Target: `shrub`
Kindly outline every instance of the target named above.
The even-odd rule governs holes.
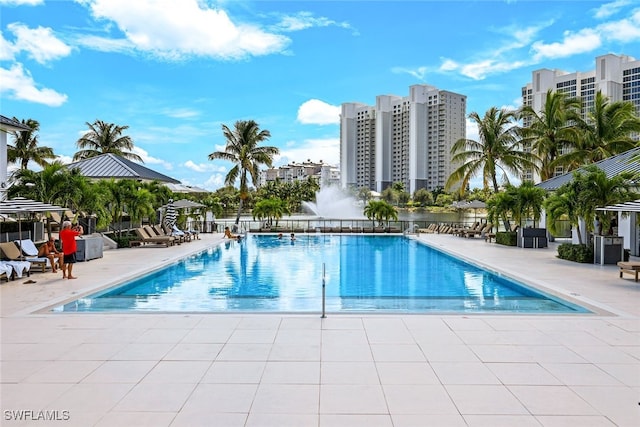
[[[558,257],[562,259],[583,263],[594,263],[594,252],[592,247],[587,245],[581,244],[567,244],[561,244],[558,248]]]
[[[133,236],[123,235],[123,236],[119,238],[115,236],[111,238],[117,243],[117,247],[120,248],[125,248],[129,247],[129,242],[133,240],[139,240],[137,237]]]
[[[515,232],[497,232],[496,235],[496,243],[499,244],[510,246],[516,246],[517,244],[517,233]]]

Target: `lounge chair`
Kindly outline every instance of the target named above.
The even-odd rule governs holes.
[[[472,230],[468,230],[463,233],[463,237],[467,237],[468,238],[478,236],[482,236],[493,228],[493,225],[490,223],[486,223],[478,229]]]
[[[464,227],[456,228],[455,232],[452,234],[454,234],[461,237],[466,237],[464,233],[471,232],[475,232],[475,231],[480,229],[481,225],[482,224],[478,221],[477,221],[469,227]]]
[[[169,236],[174,237],[174,244],[180,244],[184,242],[190,240],[184,235],[180,235],[171,233],[166,231],[164,226],[160,225],[154,225],[152,226],[145,226],[147,231],[152,237],[157,236]]]
[[[3,279],[7,281],[8,282],[10,277],[12,277],[13,271],[13,267],[5,261],[0,261],[0,280]]]
[[[142,227],[133,229],[135,232],[138,238],[139,239],[131,242],[139,242],[140,245],[149,244],[147,243],[160,244],[167,246],[166,247],[170,246],[174,244],[175,238],[171,236],[150,236],[146,230]]]
[[[620,261],[616,264],[620,267],[620,278],[622,278],[624,273],[630,274],[635,276],[635,282],[639,282],[638,281],[640,270],[640,262],[628,261]]]
[[[6,258],[6,263],[10,265],[13,269],[11,278],[21,278],[24,273],[28,278],[30,275],[30,270],[32,263],[24,260],[19,248],[12,242],[5,242],[0,244],[0,249],[2,253],[4,258]]]
[[[21,240],[15,240],[14,242],[22,251],[25,260],[31,262],[35,266],[42,269],[43,274],[45,272],[47,267],[52,268],[51,264],[51,260],[47,257],[42,257],[38,256],[38,250],[34,242],[30,239],[25,239]],[[57,257],[54,257],[54,262],[57,268],[58,259]]]

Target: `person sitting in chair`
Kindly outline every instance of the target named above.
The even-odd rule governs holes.
[[[224,237],[231,239],[236,239],[237,237],[237,236],[231,233],[231,231],[228,226],[226,226],[224,232]]]
[[[52,269],[52,273],[57,273],[56,265],[55,260],[58,259],[58,264],[60,268],[64,273],[64,256],[63,252],[57,250],[55,243],[55,239],[51,236],[48,241],[41,245],[38,251],[38,257],[45,257],[49,259]]]

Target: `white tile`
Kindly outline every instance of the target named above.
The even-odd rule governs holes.
[[[323,344],[321,350],[321,360],[326,361],[359,361],[364,362],[373,361],[373,357],[371,351],[370,345],[359,344],[351,345],[346,344],[342,345],[330,344]]]
[[[265,384],[319,384],[320,378],[320,362],[276,362],[268,361],[265,367],[261,382]]]
[[[211,413],[235,413],[248,414],[255,396],[257,388],[257,384],[198,384],[186,403],[181,412],[201,412],[205,411]]]
[[[88,375],[100,366],[104,362],[100,361],[53,361],[45,364],[40,369],[24,380],[26,383],[77,383],[81,381]]]
[[[276,330],[245,329],[244,329],[236,329],[229,338],[228,343],[273,343],[275,339],[276,334]]]
[[[299,385],[277,384],[261,384],[258,388],[251,410],[252,413],[269,413],[292,414],[318,414],[320,385]]]
[[[145,383],[155,383],[159,384],[168,383],[198,383],[212,364],[212,362],[204,361],[177,361],[165,360],[158,363],[145,377],[142,382]]]
[[[499,385],[446,385],[446,389],[460,413],[464,415],[470,414],[507,415],[528,414],[526,409],[510,392],[505,386]]]
[[[534,416],[528,415],[463,415],[466,422],[469,427],[511,427],[515,426],[522,427],[541,427],[542,425]]]
[[[373,357],[376,362],[387,362],[398,361],[413,362],[426,361],[425,355],[417,344],[374,344],[370,345]]]
[[[430,343],[426,345],[422,344],[420,346],[423,353],[428,361],[433,362],[443,361],[450,362],[478,362],[479,360],[478,356],[467,346],[458,344],[434,345]]]
[[[613,427],[617,425],[603,416],[560,416],[538,416],[536,417],[543,426],[548,427]]]
[[[138,383],[157,363],[153,361],[106,361],[82,381],[86,383]]]
[[[621,385],[623,384],[593,364],[573,364],[561,363],[557,364],[549,363],[542,364],[543,367],[566,385]]]
[[[220,353],[223,346],[223,344],[213,343],[178,343],[164,356],[164,360],[188,361],[192,360],[207,361],[212,361],[216,359]]]
[[[85,411],[105,413],[114,407],[134,386],[133,384],[119,383],[108,384],[104,383],[98,384],[85,383],[81,384],[75,384],[62,395],[48,406],[51,409],[63,408],[70,411],[74,419],[77,412]]]
[[[176,412],[180,410],[196,386],[192,383],[175,383],[171,384],[167,383],[160,384],[143,382],[136,385],[116,406],[114,410],[118,411],[147,412]]]
[[[388,414],[387,406],[381,386],[377,385],[345,385],[325,384],[320,387],[320,414]]]
[[[200,381],[204,383],[233,383],[258,384],[261,380],[265,368],[266,362],[262,361],[253,362],[249,361],[243,361],[239,362],[231,361],[215,361]]]
[[[130,343],[125,346],[110,359],[115,360],[127,360],[131,361],[136,360],[158,360],[164,357],[171,349],[175,345],[172,343]]]
[[[461,415],[457,414],[392,414],[393,427],[422,427],[426,426],[457,427],[468,427]]]
[[[271,361],[320,361],[321,344],[302,345],[298,344],[285,344],[277,343],[272,346],[271,352],[267,358]]]
[[[322,414],[320,417],[319,427],[393,427],[394,425],[389,415],[369,415],[365,414],[363,415],[341,414]]]
[[[519,386],[508,386],[509,389],[531,414],[538,415],[598,415],[597,411],[590,405],[573,391],[565,387],[559,386]]]
[[[319,417],[317,414],[282,414],[260,413],[253,413],[249,415],[246,424],[241,425],[244,427],[290,427],[313,426],[317,426]]]
[[[579,396],[598,411],[599,415],[604,415],[616,424],[620,426],[630,426],[639,425],[640,417],[640,407],[639,402],[640,390],[623,386],[619,387],[607,386],[576,386],[571,389]],[[579,414],[570,413],[566,415],[591,415],[588,413],[584,412]]]
[[[440,384],[440,381],[429,364],[427,363],[383,362],[375,363],[381,383],[386,385],[397,384]]]
[[[321,362],[321,383],[324,384],[380,384],[380,380],[376,369],[376,365],[372,362]]]
[[[225,344],[215,360],[238,361],[267,361],[272,345],[270,344]]]
[[[498,378],[503,384],[510,385],[562,385],[561,381],[541,366],[535,363],[488,363],[486,365]]]
[[[390,412],[393,416],[401,414],[458,414],[458,411],[452,401],[444,387],[441,385],[384,385],[383,388]]]
[[[442,384],[499,384],[500,382],[496,376],[483,364],[478,362],[432,362],[431,366]]]
[[[120,412],[112,411],[105,415],[96,425],[96,427],[134,426],[139,427],[162,427],[169,426],[175,416],[175,414],[168,412],[164,413],[160,412]]]

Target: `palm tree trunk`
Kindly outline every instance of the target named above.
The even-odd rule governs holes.
[[[244,199],[241,197],[240,199],[239,206],[235,223],[236,226],[239,226],[239,224],[241,213],[242,212]]]

